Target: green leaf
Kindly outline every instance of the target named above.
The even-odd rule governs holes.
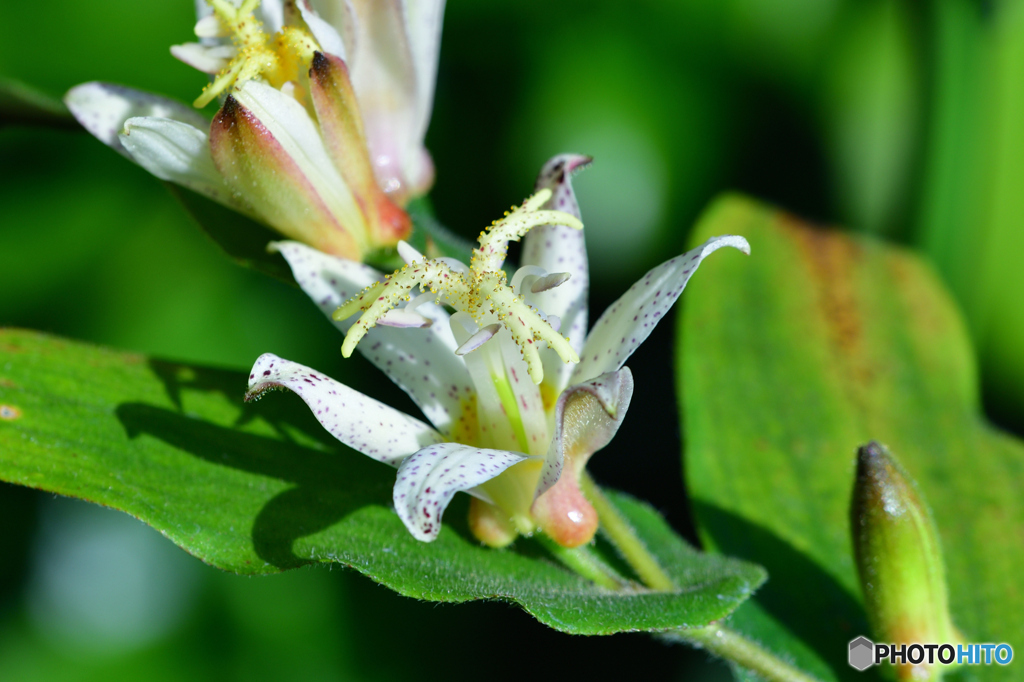
[[[1024,286],[1024,271],[1016,261],[1024,246],[1024,156],[1020,152],[1024,144],[1024,7],[1016,3],[995,3],[991,7],[966,0],[942,0],[933,4],[928,40],[934,53],[929,134],[925,151],[927,162],[923,169],[916,241],[933,261],[963,308],[977,349],[986,390],[992,410],[1008,422],[1024,426],[1024,306],[1020,305],[1020,293]]]
[[[83,130],[62,102],[26,84],[7,77],[0,76],[0,127],[7,125],[26,125],[41,126],[74,130]]]
[[[242,574],[269,574],[315,561],[345,564],[405,595],[448,603],[487,598],[516,602],[545,624],[569,633],[596,634],[702,625],[727,615],[765,580],[758,566],[695,551],[678,538],[653,510],[620,494],[612,498],[679,584],[678,592],[606,591],[553,563],[533,541],[519,541],[514,551],[490,550],[473,540],[466,528],[466,499],[449,508],[439,540],[430,544],[417,542],[407,532],[390,505],[394,471],[338,444],[317,422],[297,397],[286,393],[243,405],[246,374],[159,361],[16,330],[0,332],[0,479],[84,499],[128,512],[154,527],[182,548],[212,565]]]
[[[745,235],[753,248],[749,259],[726,253],[702,266],[701,296],[690,297],[680,323],[679,378],[683,401],[686,476],[701,536],[710,548],[764,564],[772,578],[753,603],[737,612],[733,624],[797,660],[805,668],[828,679],[865,679],[845,662],[848,641],[868,632],[852,555],[849,516],[857,447],[875,438],[896,453],[932,508],[943,544],[953,620],[968,641],[1024,644],[1021,627],[1024,599],[1019,572],[1024,563],[1024,445],[989,426],[980,413],[975,365],[963,321],[933,272],[915,255],[874,240],[813,228],[791,217],[739,197],[727,197],[714,204],[700,221],[694,240],[725,232]],[[1024,666],[970,668],[977,679],[1023,679]]]

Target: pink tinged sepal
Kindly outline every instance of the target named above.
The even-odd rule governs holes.
[[[408,529],[416,539],[427,542],[433,541],[440,531],[442,514],[457,491],[466,491],[487,501],[486,494],[473,489],[496,477],[512,466],[529,458],[521,454],[500,450],[483,449],[457,443],[441,443],[425,447],[403,461],[398,471],[393,497],[396,510]]]
[[[580,354],[580,361],[572,371],[571,382],[579,382],[621,368],[634,351],[649,335],[675,302],[702,261],[713,252],[728,245],[750,255],[749,243],[741,236],[726,235],[712,238],[700,246],[658,266],[648,272],[603,313],[592,329]]]
[[[474,392],[471,378],[463,360],[454,354],[457,344],[451,331],[447,312],[431,302],[416,306],[416,313],[433,321],[429,327],[418,329],[395,329],[377,325],[356,348],[409,395],[440,432],[449,436],[454,425],[471,407],[469,398]],[[380,273],[365,265],[346,259],[333,257],[296,242],[275,242],[271,247],[285,257],[299,286],[343,334],[356,320],[335,321],[331,315],[339,306],[382,277]]]
[[[367,146],[359,104],[350,81],[348,68],[342,58],[316,51],[309,73],[311,94],[326,149],[335,166],[351,189],[361,207],[365,217],[371,246],[390,246],[407,237],[411,231],[411,219],[378,186]]]
[[[428,425],[418,420],[364,395],[312,369],[268,353],[259,357],[252,369],[245,401],[261,398],[269,389],[282,388],[295,392],[313,412],[316,418],[333,436],[346,445],[378,461],[397,467],[407,457],[428,445],[443,442],[443,437]]]
[[[423,144],[432,105],[444,2],[436,0],[402,2],[398,0],[350,0],[346,4],[352,8],[354,32],[350,45],[346,34],[347,60],[352,69],[352,83],[359,98],[375,172],[381,187],[401,205],[428,190],[433,181],[433,165]]]
[[[64,101],[73,115],[84,128],[98,139],[128,158],[133,159],[129,151],[125,149],[119,138],[126,120],[136,117],[154,117],[174,120],[204,131],[209,125],[209,121],[192,108],[170,99],[120,86],[101,82],[90,82],[73,87],[65,96]]]
[[[592,454],[609,443],[616,433],[629,407],[634,385],[630,369],[623,368],[566,390],[560,397],[556,407],[554,436],[545,462],[531,514],[546,534],[563,546],[575,547],[590,542],[598,526],[597,514],[580,489],[579,478]]]
[[[553,315],[561,320],[560,331],[578,354],[581,350],[586,336],[588,318],[587,301],[589,277],[584,230],[578,230],[565,226],[543,226],[532,229],[523,240],[522,266],[537,266],[549,273],[567,273],[570,277],[558,286],[538,293],[531,293],[527,300],[549,315]],[[571,181],[571,175],[589,166],[591,157],[574,154],[563,154],[550,159],[542,169],[536,181],[536,190],[552,189],[552,197],[543,208],[564,211],[580,219],[580,212]],[[572,367],[550,353],[546,353],[544,359],[544,383],[549,385],[555,395],[568,384]]]
[[[284,235],[311,245],[324,252],[360,261],[367,246],[365,221],[357,203],[328,157],[315,125],[301,104],[267,85],[250,80],[233,96],[229,95],[211,125],[210,141],[214,163],[236,195],[252,208],[253,212]]]

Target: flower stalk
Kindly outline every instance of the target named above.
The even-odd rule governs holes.
[[[774,654],[736,631],[718,624],[713,624],[702,628],[678,628],[664,634],[666,640],[684,642],[703,649],[734,664],[750,670],[768,682],[818,682],[818,680],[779,658]],[[654,554],[650,552],[624,517],[605,495],[589,475],[585,473],[581,477],[582,490],[598,512],[601,532],[616,548],[645,586],[653,590],[669,592],[675,590],[675,585]],[[575,568],[566,562],[569,568]]]

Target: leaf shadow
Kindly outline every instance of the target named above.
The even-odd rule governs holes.
[[[847,663],[847,648],[850,640],[870,632],[863,606],[836,580],[806,555],[764,527],[717,506],[693,500],[694,513],[710,536],[719,540],[718,550],[727,555],[757,562],[767,569],[769,579],[753,598],[769,615],[817,653],[839,679],[863,679],[863,674],[853,670]]]
[[[346,450],[325,429],[309,416],[308,411],[288,401],[264,401],[242,402],[246,384],[246,376],[236,370],[218,369],[149,358],[148,363],[151,370],[164,386],[168,398],[179,412],[184,412],[183,393],[189,391],[220,394],[227,402],[237,404],[240,412],[234,423],[234,427],[243,427],[260,418],[270,425],[283,440],[294,442],[292,431],[299,432],[329,449]]]
[[[390,506],[394,474],[389,469],[334,442],[334,448],[322,450],[265,436],[245,432],[181,414],[175,411],[143,403],[121,403],[115,412],[129,438],[150,435],[177,449],[211,463],[296,484],[267,501],[252,522],[253,547],[260,558],[279,568],[294,568],[312,561],[295,555],[292,548],[295,541],[328,528],[367,505]]]

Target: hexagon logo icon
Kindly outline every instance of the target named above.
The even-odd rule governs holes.
[[[865,637],[861,636],[849,642],[849,665],[859,671],[863,671],[870,667],[874,664],[874,644]]]

